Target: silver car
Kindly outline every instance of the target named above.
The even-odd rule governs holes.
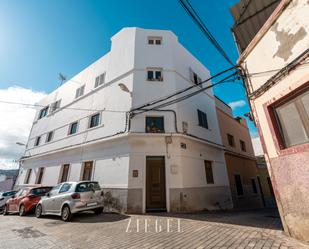
[[[43,215],[54,215],[61,216],[63,221],[69,221],[74,213],[91,210],[95,212],[95,214],[101,214],[103,211],[103,200],[104,194],[99,185],[98,182],[90,181],[84,181],[80,182],[65,182],[60,184],[56,186],[40,200],[36,207],[35,215],[38,219]]]
[[[0,211],[3,210],[5,204],[7,200],[11,198],[15,195],[17,191],[8,191],[6,192],[0,193]]]

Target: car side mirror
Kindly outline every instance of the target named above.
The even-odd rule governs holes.
[[[46,197],[50,197],[50,193],[48,193],[50,192],[46,193]]]

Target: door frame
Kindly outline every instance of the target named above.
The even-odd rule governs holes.
[[[153,158],[157,157],[158,158],[162,158],[164,161],[164,170],[165,178],[164,176],[165,186],[165,211],[168,212],[169,212],[169,203],[168,199],[169,195],[167,190],[168,190],[167,170],[166,163],[166,159],[165,155],[146,155],[145,158],[145,166],[144,183],[144,207],[143,209],[146,214],[147,210],[147,158]]]

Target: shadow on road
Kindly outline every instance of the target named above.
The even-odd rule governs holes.
[[[150,215],[159,216],[169,218],[178,218],[195,220],[202,221],[212,222],[216,223],[237,225],[268,229],[283,230],[282,225],[279,214],[277,209],[257,209],[259,210],[236,211],[220,211],[210,212],[208,211],[196,213],[185,213],[181,214],[177,213],[147,213]]]

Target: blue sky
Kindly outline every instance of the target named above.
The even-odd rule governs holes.
[[[214,74],[228,67],[227,63],[204,36],[181,7],[177,0],[162,0],[150,1],[132,0],[128,1],[86,0],[0,0],[0,90],[15,85],[37,91],[50,92],[59,85],[58,73],[61,72],[70,78],[110,50],[110,37],[124,27],[135,26],[143,28],[164,29],[172,30],[178,37],[180,42]],[[210,30],[235,63],[238,56],[230,29],[233,23],[229,10],[238,0],[191,0],[192,4],[196,9]],[[225,84],[215,88],[215,94],[228,103],[246,99],[243,87],[239,84]],[[234,109],[234,115],[241,115],[249,111],[248,104]],[[248,122],[252,134],[256,134],[256,130],[252,122]]]

